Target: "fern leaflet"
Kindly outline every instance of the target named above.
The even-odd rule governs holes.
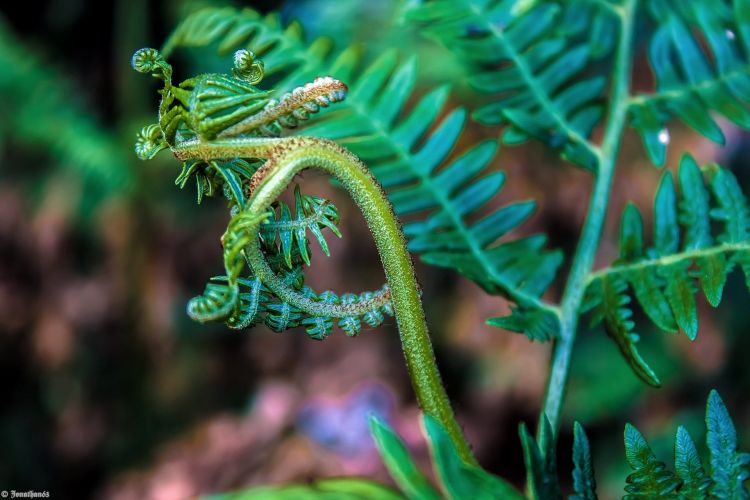
[[[599,101],[607,81],[603,76],[587,76],[584,71],[588,62],[606,54],[611,50],[615,29],[610,15],[598,13],[602,3],[583,0],[568,2],[530,2],[522,0],[433,0],[407,10],[406,16],[422,28],[424,33],[439,41],[469,65],[469,83],[478,90],[495,96],[495,100],[479,108],[474,115],[479,121],[488,124],[509,124],[502,137],[504,142],[511,144],[523,142],[532,136],[555,148],[560,148],[564,157],[590,170],[595,170],[599,156],[598,149],[589,140],[592,129],[601,118],[603,107]]]
[[[714,110],[742,128],[750,129],[750,111],[746,108],[750,102],[750,32],[747,28],[747,22],[750,18],[750,3],[746,0],[733,0],[731,6],[723,2],[712,2],[672,0],[656,0],[648,3],[648,11],[657,25],[649,45],[649,61],[656,80],[656,89],[652,92],[634,96],[630,102],[631,124],[639,133],[653,162],[657,165],[663,165],[669,140],[669,132],[666,126],[667,119],[675,117],[704,136],[718,143],[724,143],[723,133],[710,113]]]
[[[638,354],[635,344],[638,336],[634,335],[629,290],[647,315],[660,330],[675,332],[680,329],[693,341],[699,331],[695,295],[699,287],[714,308],[720,303],[727,275],[738,263],[750,281],[750,210],[735,178],[731,172],[716,165],[710,165],[701,170],[692,157],[686,155],[682,159],[678,175],[681,191],[679,203],[670,171],[663,175],[655,200],[653,247],[644,248],[642,218],[635,205],[628,205],[624,211],[621,226],[620,257],[613,265],[592,274],[589,282],[585,309],[595,309],[594,324],[603,321],[608,334],[615,339],[624,355],[639,376],[652,385],[659,385],[658,378]],[[722,227],[717,236],[712,235],[712,220]]]

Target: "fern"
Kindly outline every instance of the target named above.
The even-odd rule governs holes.
[[[96,189],[90,190],[100,196],[116,191],[128,191],[132,186],[132,170],[123,145],[96,122],[77,96],[80,92],[76,85],[63,76],[63,72],[25,46],[16,37],[4,19],[0,16],[0,90],[3,96],[2,111],[4,124],[0,128],[0,140],[13,140],[46,153],[58,165],[77,170],[84,179],[92,182]]]
[[[398,216],[406,216],[426,210],[430,212],[426,219],[407,221],[404,226],[411,251],[421,254],[426,263],[456,269],[490,293],[503,295],[518,304],[510,318],[494,318],[490,324],[526,334],[535,340],[548,340],[558,334],[559,324],[556,310],[540,301],[540,296],[551,283],[562,260],[561,252],[544,250],[546,237],[538,235],[519,240],[497,243],[498,239],[518,226],[532,214],[536,203],[529,201],[506,205],[472,224],[467,218],[489,205],[504,183],[503,173],[486,173],[496,150],[495,141],[486,141],[475,146],[450,163],[445,164],[464,127],[466,112],[459,107],[438,122],[448,95],[448,87],[440,87],[428,93],[401,119],[402,110],[410,98],[417,79],[416,59],[412,58],[400,64],[395,51],[386,52],[359,74],[360,58],[357,48],[346,49],[333,59],[323,39],[314,40],[308,48],[298,24],[292,23],[285,29],[275,16],[263,17],[248,9],[238,12],[231,9],[205,9],[195,13],[180,24],[163,48],[168,53],[178,47],[191,47],[217,44],[221,53],[246,44],[263,57],[269,76],[279,72],[281,91],[314,75],[328,74],[351,85],[346,99],[334,110],[324,113],[314,122],[302,124],[302,133],[336,140],[364,160],[388,194]],[[274,68],[275,57],[284,57],[284,64]],[[309,53],[312,47],[317,47],[314,56]]]
[[[578,422],[574,422],[574,433],[573,456],[574,469],[572,473],[575,495],[570,495],[569,500],[597,500],[596,487],[596,483],[589,442],[584,430]]]
[[[294,189],[295,209],[295,214],[293,218],[288,204],[278,201],[273,208],[275,216],[278,209],[278,216],[265,222],[261,228],[261,236],[266,246],[274,247],[278,238],[287,267],[292,268],[292,254],[293,250],[297,251],[302,261],[309,266],[311,263],[308,248],[309,244],[307,233],[311,233],[316,239],[325,255],[330,256],[328,244],[321,230],[327,228],[338,237],[342,237],[337,226],[339,219],[338,211],[334,205],[320,197],[302,195],[298,184]]]
[[[750,113],[747,108],[750,103],[750,33],[747,29],[747,22],[750,17],[750,3],[745,0],[735,0],[730,3],[718,2],[658,0],[648,3],[648,11],[657,25],[649,46],[649,61],[656,80],[656,89],[652,92],[634,96],[630,104],[631,124],[639,133],[653,162],[658,165],[663,165],[670,136],[665,122],[673,116],[714,142],[724,143],[723,133],[709,112],[716,111],[737,125],[746,129],[750,128]]]
[[[525,424],[520,425],[520,434],[527,474],[527,488],[530,493],[530,498],[535,500],[558,499],[562,498],[557,480],[556,455],[554,447],[554,438],[549,421],[545,418],[541,425],[541,432],[538,443],[529,434]]]
[[[628,463],[634,471],[627,479],[628,485],[626,499],[644,498],[657,499],[682,498],[696,500],[711,498],[728,499],[747,499],[749,494],[743,484],[750,476],[748,469],[750,455],[737,452],[737,442],[735,428],[723,402],[716,391],[712,391],[709,396],[705,417],[707,431],[706,442],[709,452],[711,468],[710,476],[706,475],[694,442],[683,427],[678,428],[675,444],[675,463],[677,475],[668,470],[665,464],[657,460],[644,438],[636,428],[628,424],[625,431],[625,446]]]
[[[503,134],[503,142],[510,144],[522,143],[532,136],[561,151],[564,157],[590,170],[595,170],[598,153],[589,138],[593,128],[602,117],[603,107],[600,98],[608,80],[603,76],[589,76],[585,71],[588,63],[609,53],[613,43],[612,33],[616,31],[608,15],[599,13],[600,2],[581,0],[569,2],[542,2],[483,0],[435,0],[406,10],[406,17],[419,26],[425,34],[438,40],[469,66],[469,84],[481,92],[494,95],[496,99],[480,107],[473,115],[483,124],[510,124]]]
[[[693,341],[699,331],[695,297],[698,289],[702,290],[708,302],[715,307],[719,305],[727,275],[739,263],[749,281],[750,241],[750,210],[735,178],[731,172],[716,165],[710,165],[701,170],[691,156],[683,156],[678,174],[681,191],[679,202],[670,171],[663,175],[654,203],[654,235],[652,248],[645,248],[641,215],[635,205],[628,205],[624,211],[621,226],[620,257],[613,265],[592,274],[588,287],[587,308],[594,308],[593,324],[604,322],[607,333],[615,340],[626,358],[639,376],[652,385],[659,385],[658,378],[638,354],[630,305],[631,295],[658,328],[670,332],[683,331]],[[721,227],[717,234],[712,236],[712,226],[715,222]]]

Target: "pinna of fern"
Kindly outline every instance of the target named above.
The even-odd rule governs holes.
[[[439,41],[468,66],[469,84],[488,99],[474,114],[478,121],[490,125],[508,124],[502,135],[504,143],[517,144],[532,136],[553,148],[560,149],[563,157],[589,170],[596,171],[600,147],[593,142],[591,133],[603,116],[606,82],[618,68],[612,68],[605,62],[615,45],[618,19],[638,16],[639,25],[649,26],[648,59],[655,80],[654,88],[633,93],[625,103],[629,125],[638,132],[653,163],[662,167],[670,140],[669,120],[676,118],[709,139],[723,144],[724,136],[711,111],[716,112],[742,128],[750,129],[750,78],[747,70],[750,60],[749,1],[707,2],[700,0],[655,0],[641,3],[642,8],[626,12],[623,2],[615,0],[585,0],[534,2],[521,0],[427,0],[410,4],[405,9],[405,18],[421,28],[424,34]]]
[[[625,208],[621,222],[620,257],[613,264],[592,274],[588,283],[585,309],[594,311],[592,323],[603,323],[607,333],[615,342],[638,376],[651,385],[660,386],[659,378],[642,358],[637,349],[638,336],[634,331],[635,325],[629,303],[634,298],[658,329],[669,332],[683,331],[693,341],[698,333],[698,319],[695,295],[701,289],[712,307],[719,306],[727,276],[736,266],[742,270],[750,288],[750,209],[735,177],[730,171],[713,164],[700,168],[691,156],[685,155],[681,161],[678,176],[680,193],[678,197],[671,172],[664,172],[654,203],[654,233],[652,246],[646,248],[644,241],[642,216],[632,203]],[[714,235],[712,229],[717,224],[720,230]]]
[[[276,99],[255,87],[262,76],[264,66],[247,50],[236,51],[232,74],[203,74],[174,86],[171,67],[155,49],[141,49],[133,56],[133,66],[138,71],[151,74],[163,82],[158,124],[146,126],[139,136],[136,148],[146,160],[167,147],[184,166],[176,182],[181,187],[193,176],[198,184],[198,199],[223,193],[228,201],[231,218],[222,239],[225,274],[211,280],[203,295],[190,300],[187,313],[198,322],[222,320],[231,328],[244,328],[262,321],[273,330],[282,331],[303,325],[312,339],[323,339],[337,326],[350,335],[356,335],[364,325],[378,326],[387,315],[395,315],[419,404],[445,426],[465,461],[474,462],[470,450],[454,417],[435,365],[416,280],[401,228],[385,195],[367,168],[357,157],[330,140],[307,137],[277,137],[283,129],[294,128],[322,108],[345,98],[346,85],[330,77],[319,78]],[[312,235],[327,255],[328,249],[324,230],[338,235],[338,210],[327,200],[302,194],[298,186],[294,190],[294,210],[278,199],[303,169],[318,168],[338,179],[361,209],[379,249],[388,285],[374,292],[336,294],[329,291],[318,294],[304,284],[304,266],[311,264],[308,236]]]

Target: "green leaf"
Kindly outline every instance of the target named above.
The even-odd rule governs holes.
[[[612,17],[599,11],[601,6],[594,2],[536,2],[514,1],[491,2],[480,0],[437,0],[417,3],[406,9],[406,17],[420,27],[422,33],[438,41],[466,64],[469,83],[482,93],[492,94],[492,99],[474,113],[475,118],[486,124],[510,124],[503,137],[507,144],[522,142],[522,138],[529,135],[562,152],[564,157],[588,169],[595,170],[597,159],[596,149],[587,138],[601,117],[603,108],[598,101],[608,81],[600,76],[590,76],[584,71],[592,59],[605,56],[611,51],[613,38],[606,35],[616,30]],[[581,37],[592,37],[580,44]]]
[[[626,457],[628,464],[634,472],[627,477],[628,485],[624,488],[628,494],[623,498],[627,500],[644,499],[658,499],[678,498],[677,491],[681,483],[672,472],[667,470],[665,464],[657,459],[641,434],[632,424],[626,424],[624,436]]]
[[[593,282],[587,291],[587,309],[593,309],[592,327],[603,321],[607,335],[614,341],[624,358],[630,365],[636,375],[648,384],[658,388],[661,384],[659,378],[638,352],[636,344],[640,336],[633,331],[634,323],[631,318],[633,313],[628,307],[631,298],[626,294],[627,284],[619,275],[605,275]]]
[[[709,491],[713,498],[738,500],[750,498],[747,489],[742,485],[750,476],[750,471],[747,466],[750,462],[750,454],[737,452],[737,437],[734,425],[723,402],[715,390],[710,392],[706,412],[706,423],[707,431],[706,440],[710,455],[711,474],[712,484]]]
[[[557,475],[555,451],[555,439],[548,419],[544,416],[539,444],[529,433],[524,423],[520,425],[520,435],[524,453],[524,458],[527,475],[527,487],[532,499],[549,500],[562,498],[557,480]]]
[[[462,461],[455,446],[447,433],[436,420],[428,415],[424,415],[423,422],[430,448],[435,471],[448,498],[455,500],[469,498],[521,500],[523,496],[504,480],[478,467],[470,465]]]
[[[491,318],[487,320],[487,324],[514,332],[525,334],[531,341],[547,341],[557,336],[560,329],[560,320],[558,315],[551,311],[543,309],[528,309],[521,307],[516,307],[511,309],[511,315],[503,317]]]
[[[0,16],[0,91],[3,96],[3,118],[0,130],[0,147],[8,141],[16,142],[44,156],[57,168],[61,168],[83,179],[87,186],[86,193],[94,202],[98,202],[115,192],[122,194],[129,191],[134,185],[133,165],[128,160],[131,154],[114,133],[110,132],[94,117],[94,113],[81,102],[86,87],[73,81],[66,76],[72,71],[58,66],[59,61],[45,57],[37,53],[17,38],[4,16]]]
[[[596,494],[596,484],[589,443],[588,439],[582,426],[578,422],[574,422],[574,429],[573,459],[574,469],[572,475],[575,494],[570,496],[568,500],[595,500],[598,498]]]
[[[308,232],[314,236],[325,255],[330,255],[329,248],[321,229],[327,228],[337,236],[342,237],[338,228],[339,216],[337,208],[329,201],[315,196],[302,195],[297,184],[294,191],[295,207],[293,217],[290,208],[285,202],[277,201],[273,207],[273,217],[266,221],[261,227],[261,233],[265,246],[275,247],[277,238],[280,244],[288,268],[293,268],[292,255],[296,250],[304,262],[310,266]]]
[[[747,0],[733,0],[734,12],[724,4],[715,5],[697,0],[674,2],[670,0],[654,0],[646,4],[656,26],[649,45],[649,61],[656,79],[656,90],[632,98],[630,108],[631,124],[640,134],[654,163],[659,166],[664,163],[666,146],[669,141],[667,122],[670,118],[677,118],[706,137],[718,143],[724,143],[724,136],[711,112],[715,111],[742,128],[750,128],[750,114],[747,109],[750,99],[749,53],[740,49],[748,42],[744,37],[747,29],[743,23]]]
[[[705,474],[701,461],[694,442],[687,431],[683,426],[679,426],[677,432],[675,443],[675,468],[677,476],[683,483],[679,491],[681,497],[689,499],[701,499],[706,497],[706,493],[711,481]]]
[[[426,477],[421,473],[412,459],[404,444],[393,431],[392,429],[375,417],[370,416],[370,430],[382,459],[386,466],[391,476],[402,491],[411,499],[437,499],[441,497],[430,484]]]
[[[631,319],[629,285],[636,300],[651,321],[661,330],[675,332],[679,328],[693,341],[699,330],[696,299],[697,290],[701,289],[712,306],[719,306],[728,275],[738,263],[750,280],[750,208],[732,172],[715,165],[709,165],[702,170],[691,156],[684,155],[679,168],[680,193],[678,198],[670,172],[663,174],[654,202],[654,229],[653,246],[647,249],[642,236],[642,218],[634,205],[630,204],[624,210],[621,229],[620,256],[613,264],[592,274],[588,286],[588,309],[594,309],[598,320],[604,319],[607,332],[616,342],[637,373],[650,384],[658,380],[636,353],[632,337],[635,326]],[[708,185],[713,196],[709,195]]]
[[[331,500],[360,500],[364,498],[382,500],[395,500],[405,498],[386,486],[365,479],[347,478],[336,478],[334,479],[325,479],[302,485],[288,484],[289,485],[257,487],[245,490],[202,497],[203,500],[296,500],[300,499]]]

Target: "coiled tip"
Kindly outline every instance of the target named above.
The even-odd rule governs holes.
[[[136,72],[143,73],[150,73],[159,70],[165,61],[157,49],[151,48],[141,48],[134,53],[131,60],[131,65]]]
[[[257,59],[255,54],[251,51],[246,49],[239,49],[234,54],[234,67],[232,71],[235,77],[241,78],[247,81],[251,84],[257,84],[263,79],[264,73],[264,65],[262,61]]]

